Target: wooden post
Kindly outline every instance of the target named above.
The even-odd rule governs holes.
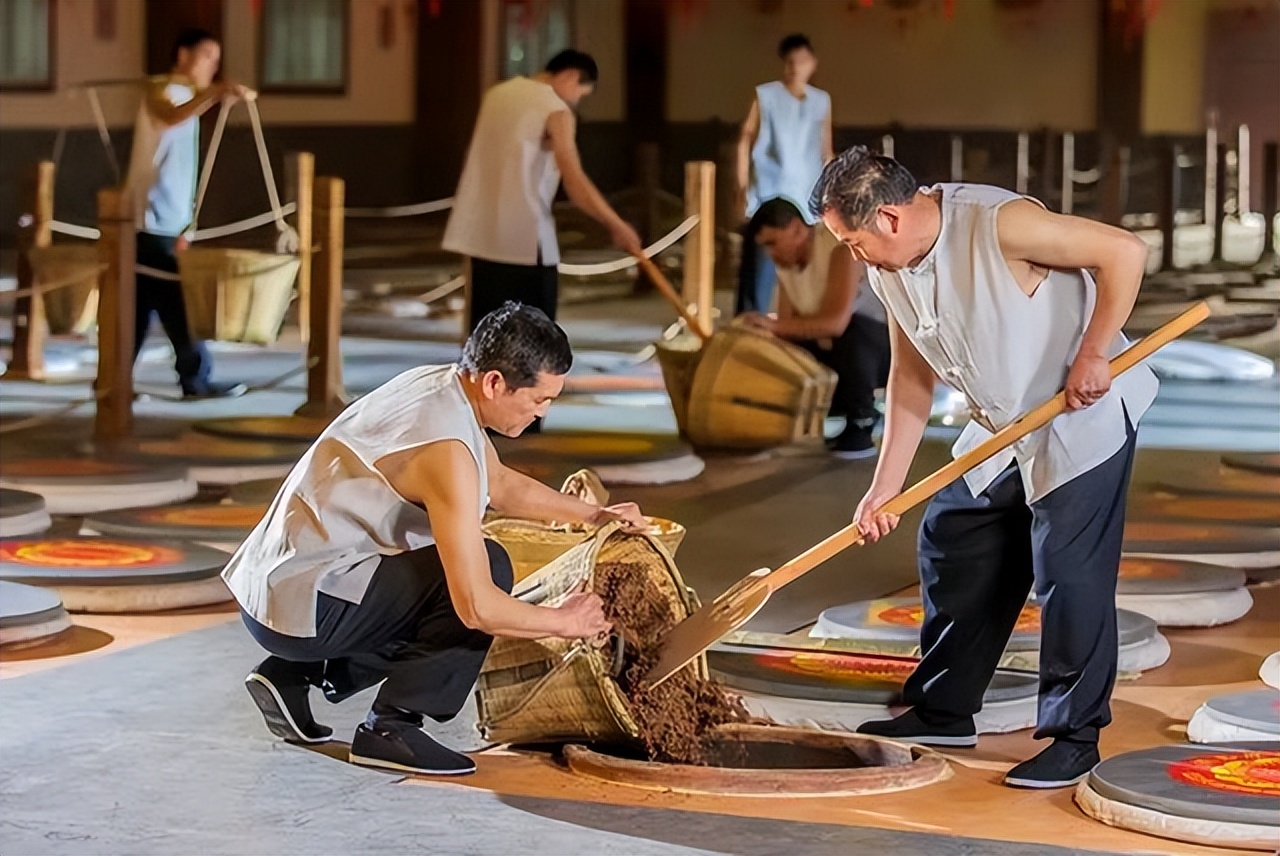
[[[1275,245],[1275,222],[1278,206],[1278,195],[1280,195],[1280,144],[1274,141],[1264,143],[1262,210],[1264,218],[1264,259],[1273,258],[1279,248]]]
[[[1017,144],[1015,172],[1015,189],[1020,194],[1025,195],[1029,192],[1030,172],[1030,135],[1026,131],[1018,133],[1016,140]]]
[[[51,246],[52,240],[51,222],[53,215],[54,164],[48,161],[40,161],[26,179],[20,207],[25,214],[20,224],[19,251],[17,262],[17,289],[25,292],[35,286],[35,276],[28,254],[29,249]],[[47,330],[44,301],[40,294],[17,298],[14,309],[13,354],[6,376],[15,379],[46,380],[43,353]]]
[[[950,180],[954,183],[962,182],[964,175],[963,144],[963,138],[958,134],[953,134],[950,139]]]
[[[1041,133],[1041,169],[1039,178],[1040,196],[1041,201],[1048,205],[1055,188],[1054,182],[1055,168],[1055,133],[1046,126]],[[1061,200],[1058,209],[1062,211],[1062,204]]]
[[[311,330],[311,277],[313,234],[314,158],[310,152],[294,152],[286,158],[286,188],[287,198],[295,203],[297,209],[291,219],[299,241],[298,255],[301,262],[297,277],[297,287],[299,302],[298,320],[301,339],[304,344],[309,341]]]
[[[1159,226],[1162,236],[1162,270],[1174,270],[1174,249],[1176,226],[1176,216],[1181,194],[1181,179],[1179,161],[1180,147],[1170,145],[1162,153],[1160,164]]]
[[[1237,139],[1237,189],[1236,212],[1237,218],[1243,221],[1245,215],[1252,210],[1251,187],[1251,157],[1250,130],[1248,126],[1243,124],[1238,128]]]
[[[343,382],[340,341],[342,304],[345,188],[342,178],[322,177],[315,180],[314,193],[314,231],[318,249],[312,258],[313,268],[310,314],[312,329],[306,352],[309,363],[316,361],[308,370],[307,402],[295,412],[300,416],[330,418],[341,412],[347,404]]]
[[[1075,139],[1073,132],[1064,132],[1062,139],[1062,153],[1061,198],[1060,211],[1064,214],[1073,214],[1074,208]]]
[[[103,396],[97,401],[94,428],[95,441],[109,442],[128,438],[132,433],[133,373],[135,338],[136,268],[135,224],[130,197],[117,187],[100,189],[97,200],[100,237],[98,241],[99,261],[107,266],[100,278],[98,317],[98,375],[94,386],[96,394]]]
[[[695,306],[695,314],[704,332],[709,335],[712,330],[712,312],[714,285],[715,227],[715,163],[707,161],[695,161],[686,163],[685,176],[685,216],[696,214],[701,218],[686,240],[685,255],[685,271],[683,281],[683,300]]]
[[[1228,188],[1227,183],[1227,152],[1226,145],[1220,143],[1217,147],[1215,163],[1214,197],[1211,224],[1214,230],[1214,239],[1213,260],[1218,261],[1222,260],[1224,228],[1226,205],[1225,205]]]

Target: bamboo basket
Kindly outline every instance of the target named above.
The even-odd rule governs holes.
[[[72,284],[56,288],[41,295],[50,333],[56,335],[85,334],[95,326],[99,294],[100,262],[97,245],[92,244],[68,244],[29,249],[28,257],[38,284],[58,284],[76,277]]]
[[[293,256],[246,250],[202,247],[186,249],[178,254],[181,283],[189,325],[195,338],[253,343],[268,345],[276,341],[293,293],[294,282],[301,262]]]
[[[506,550],[512,562],[515,580],[519,582],[550,563],[591,536],[590,528],[584,525],[565,525],[553,528],[541,522],[510,518],[498,518],[487,521],[483,527],[486,535],[501,544]],[[652,517],[645,517],[651,526],[646,533],[662,543],[673,557],[686,535],[686,528],[674,521]]]
[[[503,743],[582,742],[628,745],[638,742],[638,729],[625,696],[611,675],[613,664],[611,653],[581,640],[497,638],[493,643],[479,677],[476,692],[480,730],[488,740]],[[513,594],[528,602],[554,606],[592,576],[597,563],[621,561],[641,563],[679,619],[689,616],[696,602],[686,587],[671,556],[655,537],[625,532],[617,523],[608,525],[517,585]],[[687,667],[703,677],[707,674],[704,656]]]
[[[583,524],[551,524],[512,518],[491,517],[486,519],[484,526],[485,534],[502,545],[512,561],[515,579],[518,583],[591,536],[590,528]],[[594,472],[584,468],[569,476],[560,491],[595,505],[603,506],[608,504],[609,494]],[[647,517],[650,524],[648,534],[658,539],[673,557],[687,532],[679,523],[661,518]]]
[[[688,409],[695,376],[703,354],[701,341],[693,334],[685,334],[675,339],[656,343],[655,348],[664,381],[676,419],[679,432],[682,436],[688,436]]]
[[[835,389],[837,376],[802,349],[768,334],[737,325],[718,332],[703,350],[688,400],[686,435],[695,446],[717,448],[761,449],[822,437],[823,425]]]

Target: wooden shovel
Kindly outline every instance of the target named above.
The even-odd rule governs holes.
[[[652,260],[641,254],[636,257],[641,267],[659,290],[686,323],[689,329],[699,336],[704,343],[710,340],[711,334],[708,321],[696,318],[690,314],[683,300],[666,277]]]
[[[663,639],[659,658],[645,679],[655,685],[668,678],[725,635],[739,628],[762,607],[770,595],[847,548],[865,543],[857,524],[850,524],[775,570],[760,569],[742,579],[718,598],[672,628]],[[1003,428],[986,441],[967,452],[883,505],[878,512],[900,515],[929,498],[968,471],[1049,422],[1065,410],[1065,395],[1061,393]],[[1110,360],[1110,373],[1113,378],[1128,370],[1208,317],[1210,312],[1207,302],[1200,302]]]

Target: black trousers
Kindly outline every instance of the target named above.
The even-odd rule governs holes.
[[[158,316],[175,352],[175,366],[183,391],[192,394],[204,393],[212,368],[212,360],[205,344],[191,336],[181,284],[138,273],[136,278],[135,361],[145,342],[153,313]],[[178,269],[175,249],[177,238],[138,231],[136,238],[136,263],[155,269],[176,274]]]
[[[838,381],[831,407],[832,414],[847,416],[850,426],[869,433],[879,417],[874,402],[874,391],[887,383],[890,360],[890,347],[887,324],[855,313],[841,336],[833,342],[830,348],[822,347],[818,341],[800,341],[796,342],[838,375]]]
[[[434,546],[381,559],[361,603],[355,604],[323,594],[318,595],[316,636],[304,638],[280,634],[242,613],[243,620],[254,639],[271,654],[297,664],[299,672],[324,689],[327,700],[336,703],[383,681],[375,701],[443,721],[451,719],[461,709],[476,680],[492,640],[490,635],[466,627],[453,608],[438,551]],[[505,550],[494,541],[485,540],[493,581],[508,594],[513,586],[513,568]]]
[[[920,527],[918,555],[925,614],[921,637],[922,660],[904,687],[904,701],[936,715],[969,716],[981,710],[982,697],[1034,581],[1042,620],[1037,737],[1063,737],[1096,741],[1099,730],[1110,722],[1109,700],[1116,676],[1118,644],[1115,597],[1125,515],[1125,499],[1136,443],[1136,431],[1130,425],[1127,443],[1111,458],[1028,506],[1017,464],[1011,465],[977,498],[960,478],[932,498]]]
[[[553,322],[556,318],[558,295],[558,271],[555,265],[518,265],[494,262],[477,258],[470,258],[470,308],[468,332],[473,332],[486,314],[499,308],[508,300],[540,308]]]

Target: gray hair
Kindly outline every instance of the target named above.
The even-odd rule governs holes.
[[[496,370],[501,373],[508,387],[518,389],[535,386],[540,371],[555,375],[565,375],[572,366],[572,353],[566,333],[538,308],[509,301],[483,317],[464,344],[460,365],[464,371],[483,373]]]
[[[843,152],[825,166],[811,194],[809,206],[813,215],[820,218],[830,211],[838,212],[848,229],[861,230],[872,226],[877,209],[884,205],[904,205],[911,201],[919,186],[914,176],[901,164],[892,158],[872,153],[864,146],[855,146]]]

